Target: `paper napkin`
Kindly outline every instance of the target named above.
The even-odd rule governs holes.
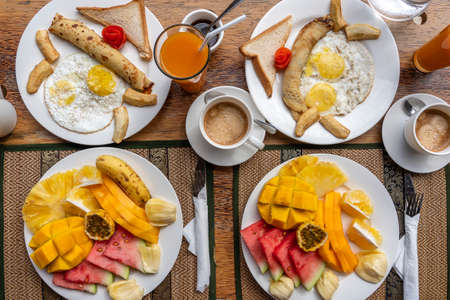
[[[210,274],[209,238],[208,227],[208,210],[206,190],[204,186],[198,195],[199,196],[193,198],[195,213],[195,217],[187,224],[183,230],[183,235],[189,244],[188,250],[192,253],[197,256],[197,291],[202,292],[209,286]]]
[[[394,268],[399,275],[403,279],[404,291],[404,299],[413,300],[418,300],[419,298],[418,266],[417,245],[417,231],[420,215],[419,213],[416,216],[412,217],[405,215],[405,229],[406,233],[405,236],[400,239],[400,244],[396,260],[394,264]]]

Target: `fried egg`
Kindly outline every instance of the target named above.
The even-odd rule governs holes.
[[[53,74],[46,80],[44,91],[44,101],[51,116],[57,124],[69,130],[81,133],[90,133],[98,131],[106,127],[111,123],[113,116],[113,109],[122,105],[122,96],[126,88],[126,83],[111,71],[84,53],[73,54],[61,59],[55,69]]]
[[[343,32],[330,32],[318,42],[312,50],[308,61],[301,76],[300,92],[305,100],[305,104],[309,107],[316,107],[321,114],[326,114],[345,115],[351,112],[356,106],[364,101],[370,92],[374,78],[374,65],[372,56],[362,43],[355,41],[347,41]]]

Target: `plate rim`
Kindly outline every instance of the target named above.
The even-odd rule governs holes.
[[[396,77],[394,82],[392,99],[378,119],[373,125],[353,136],[343,139],[339,139],[332,136],[330,142],[320,142],[314,141],[314,138],[296,137],[293,133],[293,128],[291,134],[285,130],[281,130],[277,125],[273,124],[279,132],[291,139],[300,142],[315,145],[334,145],[347,142],[357,138],[364,134],[375,126],[384,116],[391,106],[397,93],[400,76],[400,62],[399,51],[394,37],[387,23],[379,16],[372,11],[373,15],[383,23],[387,30],[386,31],[391,42],[394,47],[395,73]],[[254,99],[255,97],[252,92],[251,84],[249,82],[253,80],[260,80],[250,78],[250,70],[254,68],[250,58],[245,57],[244,65],[246,81],[249,92]],[[273,11],[279,6],[285,5],[289,1],[295,2],[295,0],[285,0],[279,2],[270,8],[261,18],[254,28],[249,39],[253,38],[256,33],[256,29],[267,15]],[[256,101],[254,101],[256,106],[263,116],[267,119],[267,117],[260,108]],[[354,1],[359,2],[364,6],[365,5],[369,10],[371,7],[365,3],[360,1]],[[368,96],[369,97],[373,90],[371,90]],[[262,29],[270,27],[268,25]],[[279,71],[276,76],[280,76]],[[292,31],[290,35],[291,37]]]
[[[160,285],[170,273],[174,266],[177,260],[181,250],[182,240],[183,219],[181,203],[175,190],[169,180],[159,168],[155,166],[152,162],[133,152],[126,149],[111,147],[92,147],[86,149],[80,150],[72,153],[57,162],[44,173],[35,184],[51,176],[56,173],[57,165],[68,159],[74,154],[81,155],[87,152],[99,152],[98,155],[102,153],[112,153],[110,152],[120,153],[125,155],[129,155],[138,161],[144,161],[148,164],[144,168],[148,167],[152,168],[162,179],[167,181],[170,192],[175,196],[174,200],[177,207],[177,220],[173,225],[181,226],[180,230],[178,230],[177,238],[174,244],[177,249],[176,254],[172,262],[169,263],[170,267],[164,271],[165,275],[158,280],[159,282],[153,289],[144,295],[144,296],[150,293]],[[57,290],[61,289],[69,293],[78,292],[76,297],[71,297],[71,299],[83,299],[93,297],[98,297],[98,289],[96,294],[90,294],[85,292],[62,288],[57,286],[52,283],[52,279],[50,278],[49,283],[43,278],[38,270],[46,272],[45,270],[39,269],[31,259],[30,254],[32,251],[27,242],[27,230],[30,235],[30,240],[32,234],[24,222],[23,226],[24,230],[23,231],[24,245],[26,249],[28,258],[39,278],[57,294],[62,297],[66,297],[68,295],[62,294]],[[158,274],[148,274],[133,270],[133,272],[139,272],[138,274],[146,276],[150,276]],[[121,277],[113,276],[119,278]]]
[[[50,117],[51,121],[56,125],[61,132],[54,132],[54,130],[50,130],[50,123],[45,120],[41,120],[36,111],[31,108],[30,102],[36,99],[27,99],[35,94],[29,95],[24,88],[19,86],[19,71],[17,67],[19,59],[23,57],[24,45],[26,44],[25,37],[25,33],[30,30],[30,24],[38,19],[43,10],[57,2],[70,3],[75,10],[76,1],[58,0],[51,0],[39,9],[28,22],[21,34],[16,52],[15,65],[15,80],[21,99],[28,111],[32,116],[35,121],[47,131],[53,135],[66,141],[81,145],[92,146],[101,146],[115,144],[112,140],[112,134],[110,140],[105,137],[99,137],[100,142],[94,141],[84,141],[82,137],[86,135],[101,133],[105,132],[111,125],[113,127],[114,119],[104,128],[98,131],[86,134],[74,132],[59,125]],[[143,122],[142,126],[138,126],[133,133],[128,130],[124,140],[129,138],[137,134],[150,124],[153,119],[159,114],[166,101],[169,94],[172,81],[165,77],[161,77],[162,92],[158,96],[158,102],[154,116]],[[159,20],[153,12],[146,6],[145,7],[147,26],[150,30],[149,20],[156,22],[157,28],[152,28],[151,32],[157,32],[158,34],[164,30],[164,28]],[[118,4],[112,5],[120,5],[128,3],[124,0],[117,0]],[[80,15],[80,20],[86,23],[91,21]],[[145,62],[149,68],[154,60],[153,57],[151,61]],[[98,7],[106,7],[107,4],[98,3]],[[149,76],[149,70],[139,69]],[[40,92],[45,81],[41,85],[36,94]],[[139,57],[137,51],[134,56]],[[79,53],[85,53],[81,49]],[[76,133],[79,136],[71,136]],[[125,86],[130,86],[127,82]],[[44,112],[48,113],[47,108]],[[42,105],[45,105],[42,99]],[[134,107],[126,105],[129,108]],[[32,72],[30,67],[29,72]],[[157,72],[159,72],[156,67]]]
[[[239,231],[252,224],[244,224],[244,217],[248,218],[248,208],[251,197],[257,199],[258,195],[254,195],[257,189],[262,189],[262,186],[272,177],[268,175],[302,155],[294,157],[277,165],[266,173],[255,186],[246,202],[242,215],[240,227]],[[325,153],[312,153],[306,155],[316,156],[323,161],[331,161],[337,163],[333,159],[344,160],[354,164],[366,170],[370,175],[373,178],[382,186],[391,201],[389,202],[395,212],[394,215],[397,216],[397,214],[395,206],[391,196],[384,185],[369,169],[357,162],[349,158],[335,154]],[[271,296],[269,292],[264,287],[253,274],[253,272],[249,265],[248,260],[252,261],[251,255],[242,238],[240,235],[240,239],[243,257],[249,271],[253,278],[258,284],[258,285],[267,295]],[[394,218],[394,230],[393,235],[395,235],[394,241],[395,245],[394,246],[395,250],[394,257],[399,247],[399,225],[398,218]],[[386,273],[382,281],[374,285],[373,291],[365,297],[368,297],[374,293],[383,283],[387,277],[394,264],[395,258],[394,261],[390,262]],[[262,275],[266,277],[267,272]],[[328,160],[329,156],[333,158]]]

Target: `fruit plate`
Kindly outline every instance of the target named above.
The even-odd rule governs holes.
[[[136,172],[140,176],[151,192],[152,196],[173,202],[177,207],[177,211],[176,222],[166,227],[161,229],[159,243],[161,250],[161,259],[159,272],[155,274],[144,274],[134,270],[130,272],[130,279],[135,278],[138,284],[144,288],[145,294],[149,293],[161,283],[171,270],[176,260],[181,246],[183,223],[181,206],[174,189],[169,181],[159,169],[148,161],[140,156],[129,151],[116,148],[104,147],[97,148],[92,148],[76,152],[59,161],[42,176],[42,180],[56,173],[70,169],[79,168],[84,165],[95,165],[96,158],[103,154],[108,154],[116,156],[128,163]],[[52,283],[52,275],[36,266],[30,259],[36,271],[45,283],[61,296],[65,298],[74,300],[79,299],[110,299],[107,292],[106,288],[98,285],[97,293],[94,295],[84,292],[76,291],[63,288],[56,286]],[[24,225],[24,237],[28,255],[32,254],[32,249],[27,246],[32,237],[32,233]]]
[[[343,14],[348,24],[365,23],[375,26],[381,30],[381,36],[376,40],[362,41],[373,57],[375,68],[375,76],[372,89],[367,99],[346,116],[336,118],[351,131],[347,139],[339,139],[335,137],[325,129],[318,122],[310,127],[301,138],[294,135],[295,122],[281,97],[282,73],[277,74],[273,87],[272,97],[268,98],[261,84],[250,59],[246,59],[245,64],[246,79],[249,91],[256,105],[263,116],[280,131],[287,136],[305,143],[326,145],[341,143],[358,137],[374,126],[383,116],[393,101],[399,81],[400,68],[398,50],[393,36],[387,24],[366,4],[359,0],[347,0],[342,2]],[[298,32],[303,26],[317,17],[329,15],[330,0],[301,1],[295,0],[285,0],[280,2],[269,10],[261,19],[255,28],[251,36],[255,36],[290,14],[293,16],[293,28],[285,46],[290,48],[293,44]]]
[[[310,154],[318,157],[320,161],[327,161],[336,163],[349,179],[346,186],[352,189],[363,189],[371,199],[374,207],[374,212],[371,217],[372,225],[379,230],[383,237],[383,242],[379,250],[384,251],[387,257],[388,263],[387,275],[392,267],[398,247],[399,226],[396,211],[392,200],[389,194],[381,182],[367,169],[361,165],[349,159],[340,156],[328,154]],[[386,277],[377,284],[368,283],[360,278],[354,272],[349,275],[339,275],[339,287],[333,296],[333,300],[355,300],[366,299],[379,287]],[[257,203],[259,195],[264,185],[268,180],[277,175],[282,166],[289,162],[286,162],[269,171],[257,185],[251,194],[245,208],[242,220],[241,229],[246,227],[261,219],[257,209]],[[264,290],[268,292],[270,281],[270,275],[268,271],[263,275],[256,264],[244,243],[242,240],[244,258],[249,269],[255,279]],[[293,294],[290,299],[294,300],[309,299],[307,300],[321,299],[315,289],[308,292],[302,286],[295,289]],[[350,223],[351,218],[343,214],[341,214],[345,232]],[[354,252],[359,252],[358,247],[350,243]]]
[[[76,7],[81,6],[92,6],[105,7],[124,4],[130,2],[126,0],[53,0],[36,13],[27,26],[23,33],[17,50],[16,63],[16,75],[18,88],[25,105],[36,121],[53,134],[63,139],[74,143],[86,145],[102,145],[111,144],[114,128],[114,122],[112,122],[104,129],[93,133],[85,134],[74,132],[59,126],[51,117],[44,102],[44,92],[43,83],[37,92],[31,95],[27,93],[26,87],[29,74],[35,65],[41,61],[43,57],[38,48],[35,41],[36,30],[49,27],[55,14],[59,13],[68,18],[78,19],[100,34],[103,27],[89,20],[77,12]],[[140,131],[152,121],[165,103],[171,84],[171,80],[159,71],[153,59],[149,62],[140,59],[137,49],[128,41],[120,51],[134,64],[147,75],[149,79],[153,81],[152,93],[157,95],[158,99],[156,106],[138,107],[126,105],[129,115],[129,124],[126,139]],[[149,30],[149,40],[152,47],[163,28],[154,14],[146,7],[146,19]],[[50,39],[62,58],[73,53],[81,53],[83,52],[68,42],[57,37],[50,33]]]

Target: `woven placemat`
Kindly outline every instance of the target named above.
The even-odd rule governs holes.
[[[55,299],[62,299],[42,281],[34,269],[26,252],[23,235],[23,223],[21,215],[21,210],[23,202],[32,187],[48,169],[61,159],[80,149],[76,146],[70,145],[42,145],[40,146],[18,146],[1,148],[2,170],[1,168],[3,204],[3,222],[1,222],[2,256],[0,277],[1,283],[0,299],[28,300]],[[193,174],[197,161],[197,157],[186,142],[176,142],[166,143],[151,142],[147,143],[129,143],[125,148],[147,159],[159,168],[170,180],[178,196],[182,209],[184,226],[194,217],[194,210],[192,202],[192,184]],[[202,293],[196,292],[196,258],[188,250],[187,243],[183,237],[181,249],[173,269],[163,282],[149,295],[143,298],[156,300],[183,299],[206,299],[215,297],[215,276],[211,276],[210,289]],[[214,229],[213,216],[214,208],[212,192],[208,194],[210,209],[210,243],[214,243]],[[207,164],[206,173],[208,192],[212,190],[212,175],[211,166]],[[213,260],[211,260],[211,272],[215,273]]]
[[[299,145],[285,146],[268,146],[265,151],[258,152],[254,158],[234,169],[234,206],[236,211],[235,218],[235,262],[237,299],[271,299],[259,286],[252,276],[243,258],[241,241],[239,235],[240,223],[247,200],[254,188],[264,175],[276,166],[285,161],[303,154],[322,153],[334,154],[349,158],[368,168],[384,184],[391,195],[398,213],[401,236],[404,232],[403,213],[403,181],[404,171],[395,164],[382,149],[380,144],[369,144],[365,145],[339,145],[334,149],[325,149],[320,147],[310,148],[303,148]],[[447,197],[449,197],[450,175],[449,166],[430,175],[412,175],[416,191],[424,193],[425,197],[422,210],[418,234],[420,298],[425,300],[432,299],[446,299],[448,287],[447,248]],[[372,300],[376,299],[403,300],[403,282],[392,269],[386,280],[368,299]]]

